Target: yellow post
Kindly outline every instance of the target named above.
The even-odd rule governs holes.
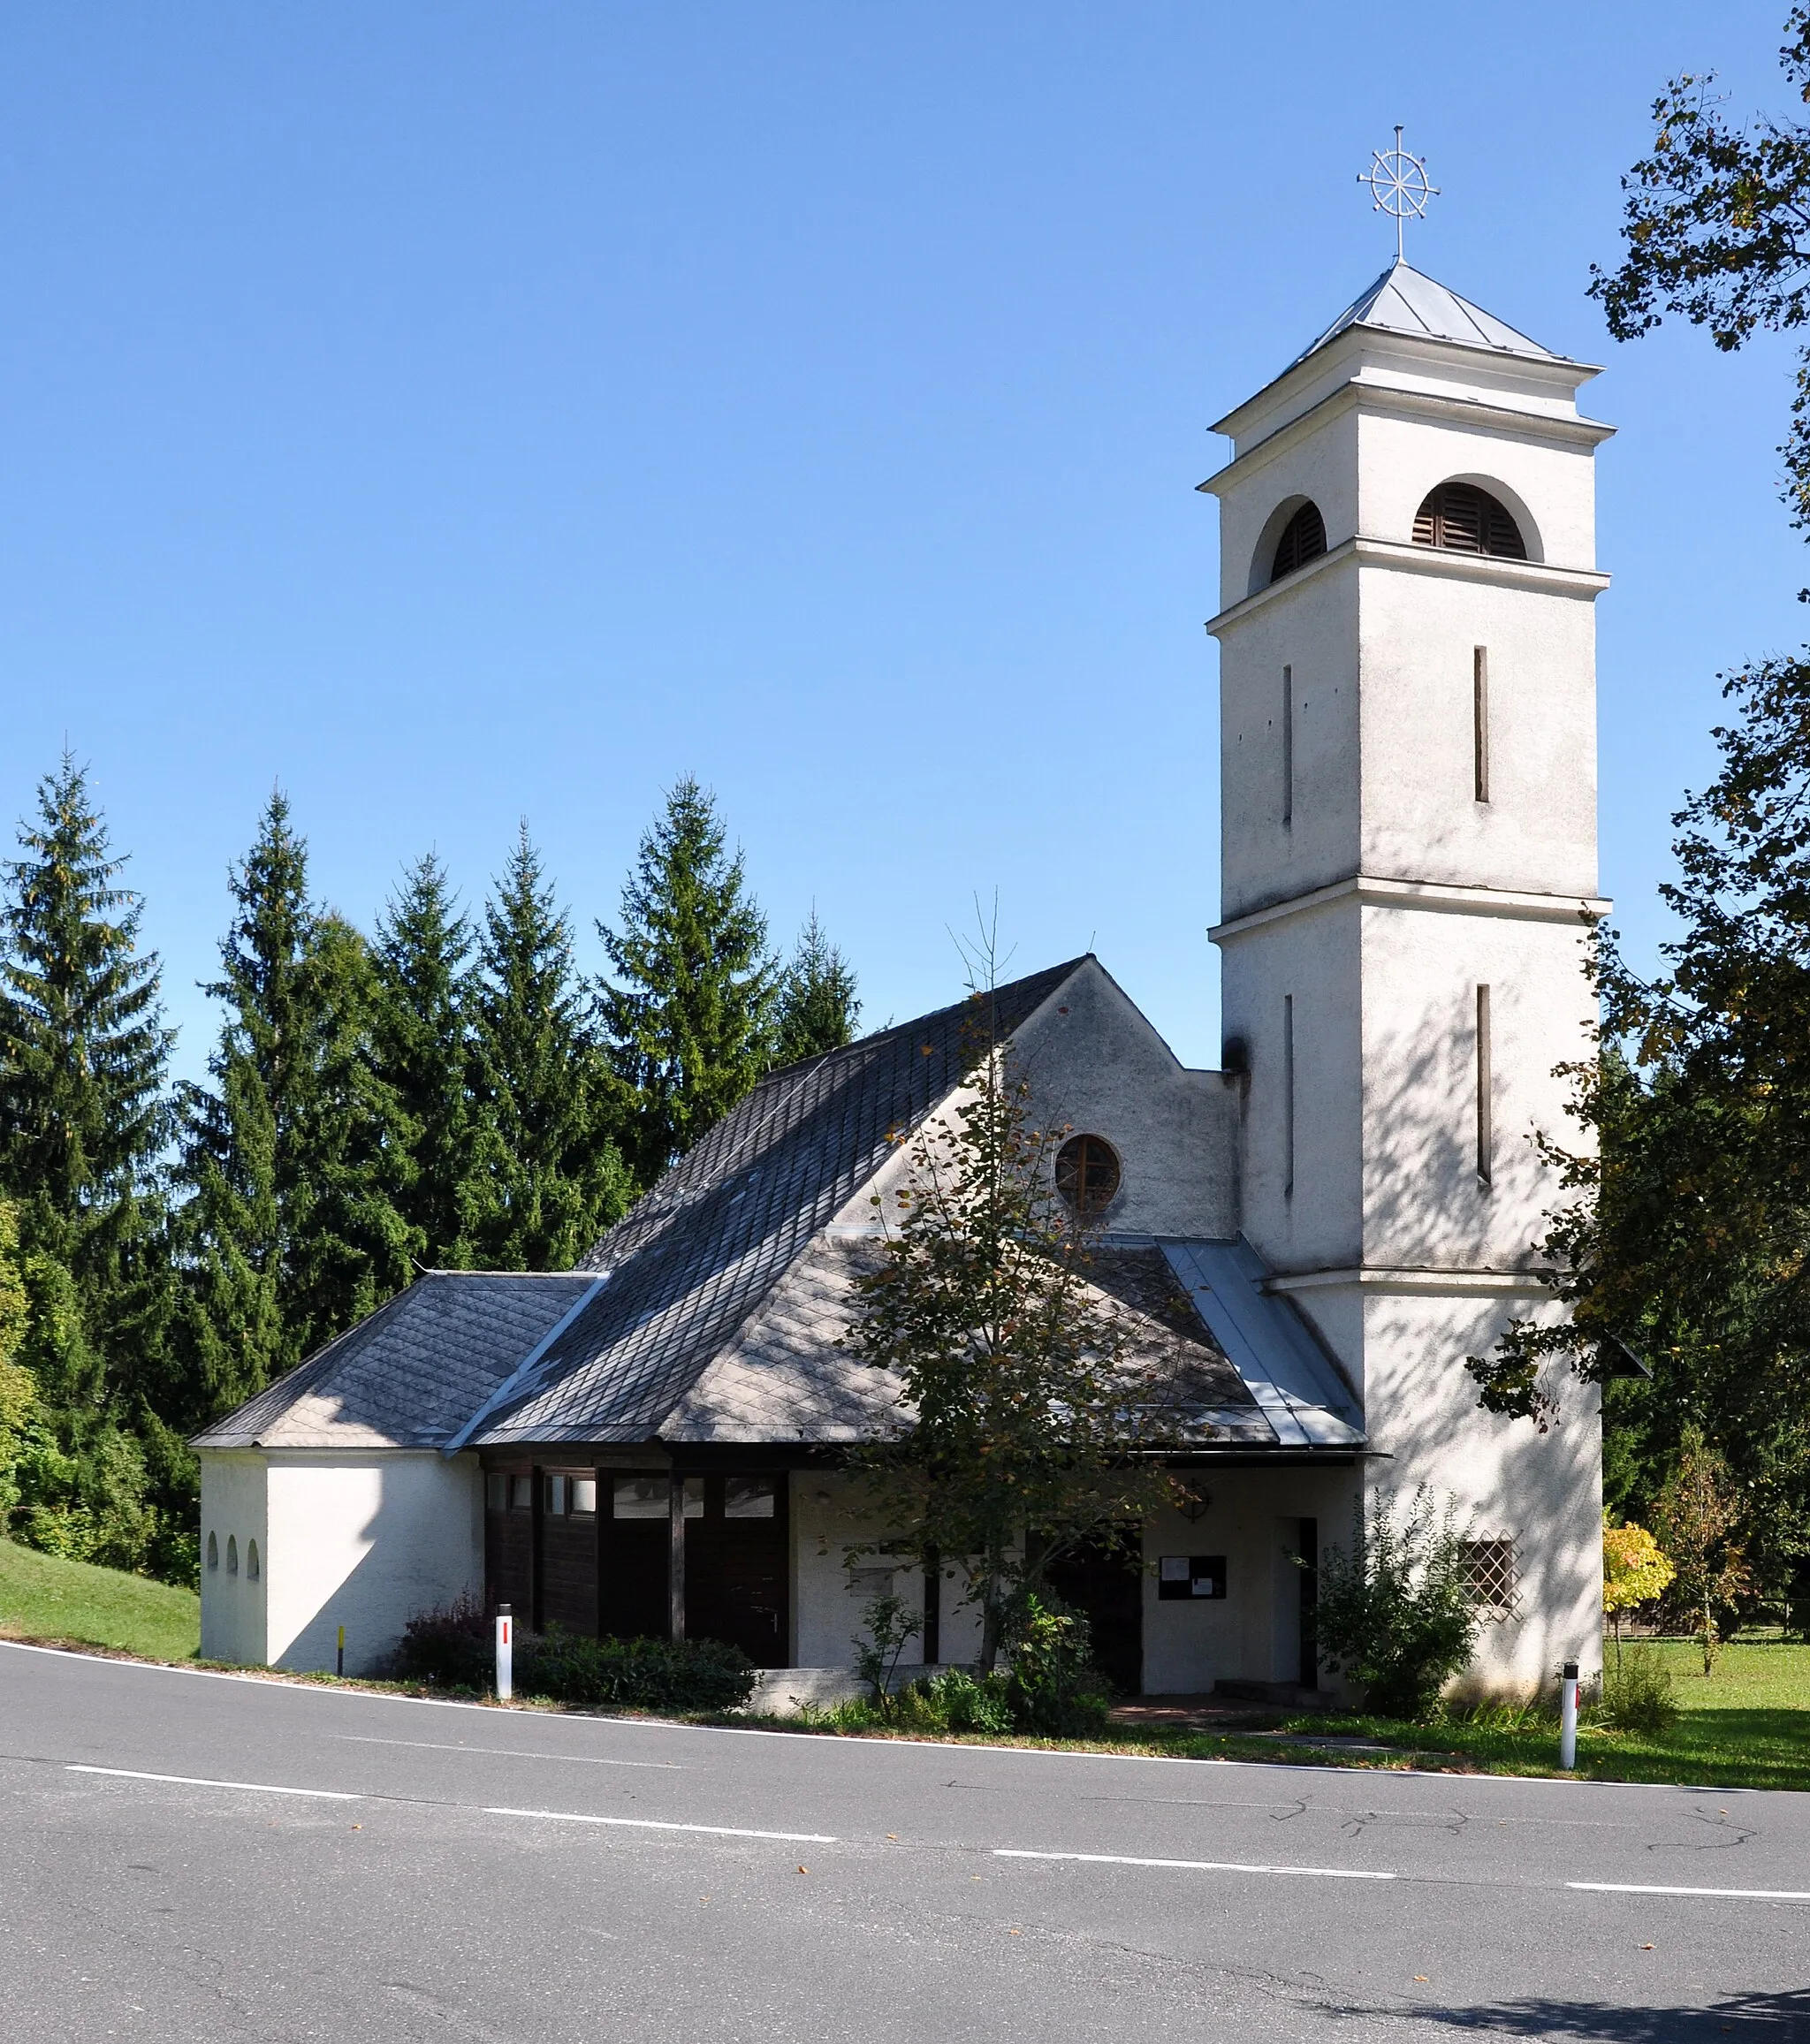
[[[344,1664],[346,1630],[343,1623],[338,1627],[338,1636],[336,1669],[336,1675],[343,1677],[344,1672]]]

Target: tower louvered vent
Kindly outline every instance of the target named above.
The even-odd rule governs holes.
[[[1415,518],[1413,538],[1416,544],[1449,551],[1524,560],[1527,558],[1525,542],[1511,513],[1492,495],[1472,485],[1451,482],[1434,490],[1425,498]]]
[[[1272,583],[1327,551],[1324,521],[1317,506],[1312,501],[1303,504],[1288,522],[1278,542],[1270,578]]]

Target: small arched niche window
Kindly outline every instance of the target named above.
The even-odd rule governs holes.
[[[1268,580],[1273,583],[1327,551],[1325,522],[1316,505],[1310,501],[1303,504],[1289,519],[1278,541]]]
[[[1083,1220],[1094,1218],[1105,1211],[1120,1189],[1122,1175],[1119,1159],[1112,1147],[1097,1135],[1084,1134],[1069,1137],[1058,1151],[1055,1165],[1055,1180],[1058,1190],[1069,1207]]]
[[[228,1536],[226,1565],[229,1575],[237,1575],[239,1569],[239,1557],[236,1536]]]
[[[260,1579],[260,1560],[257,1544],[254,1539],[247,1543],[246,1572],[247,1580],[255,1582]]]
[[[1437,549],[1524,560],[1527,558],[1525,543],[1514,517],[1497,498],[1477,486],[1462,483],[1446,483],[1428,494],[1417,513],[1413,531],[1414,544]]]
[[[217,1532],[210,1531],[208,1536],[207,1546],[207,1567],[211,1570],[217,1569],[219,1563],[219,1554]]]

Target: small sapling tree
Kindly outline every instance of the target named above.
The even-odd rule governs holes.
[[[1170,1481],[1151,1458],[1160,1443],[1160,1403],[1147,1372],[1127,1364],[1116,1308],[1091,1280],[1090,1217],[1057,1190],[1053,1156],[1069,1130],[1035,1125],[1028,1083],[997,1027],[991,992],[975,993],[965,1042],[965,1082],[953,1113],[931,1118],[906,1143],[905,1169],[873,1202],[886,1231],[879,1265],[860,1281],[848,1344],[863,1361],[894,1373],[898,1386],[895,1423],[853,1455],[873,1495],[882,1531],[871,1549],[905,1555],[968,1584],[965,1599],[980,1609],[982,1669],[994,1668],[1015,1600],[1040,1588],[1053,1563],[1084,1546],[1129,1544],[1145,1516],[1169,1495]]]

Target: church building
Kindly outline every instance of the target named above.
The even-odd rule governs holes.
[[[1184,1503],[1144,1526],[1144,1570],[1074,1563],[1061,1587],[1091,1612],[1102,1663],[1122,1691],[1292,1697],[1334,1684],[1314,1651],[1311,1559],[1350,1539],[1356,1507],[1379,1489],[1455,1501],[1481,1618],[1472,1688],[1525,1694],[1570,1658],[1596,1666],[1601,1632],[1600,1424],[1575,1412],[1547,1435],[1479,1410],[1464,1358],[1487,1354],[1511,1320],[1553,1312],[1535,1250],[1558,1187],[1532,1138],[1567,1133],[1560,1066],[1591,1055],[1593,1007],[1582,965],[1596,893],[1593,451],[1611,430],[1578,414],[1576,392],[1595,370],[1547,349],[1398,260],[1296,361],[1220,422],[1233,457],[1203,488],[1220,498],[1222,871],[1223,1070],[1185,1069],[1096,957],[1075,959],[995,991],[997,1014],[1046,1123],[1069,1128],[1056,1181],[1101,1229],[1094,1280],[1116,1303],[1130,1354],[1177,1387]],[[432,1273],[202,1436],[203,1653],[237,1662],[331,1668],[343,1626],[348,1672],[381,1666],[412,1615],[469,1596],[574,1631],[721,1637],[749,1652],[771,1703],[846,1693],[863,1605],[886,1589],[923,1601],[926,1661],[970,1660],[978,1628],[958,1588],[878,1556],[848,1569],[862,1501],[843,1455],[891,1413],[889,1382],[840,1346],[857,1277],[877,1255],[872,1197],[907,1167],[898,1134],[960,1108],[963,1003],[769,1075],[567,1274]]]

